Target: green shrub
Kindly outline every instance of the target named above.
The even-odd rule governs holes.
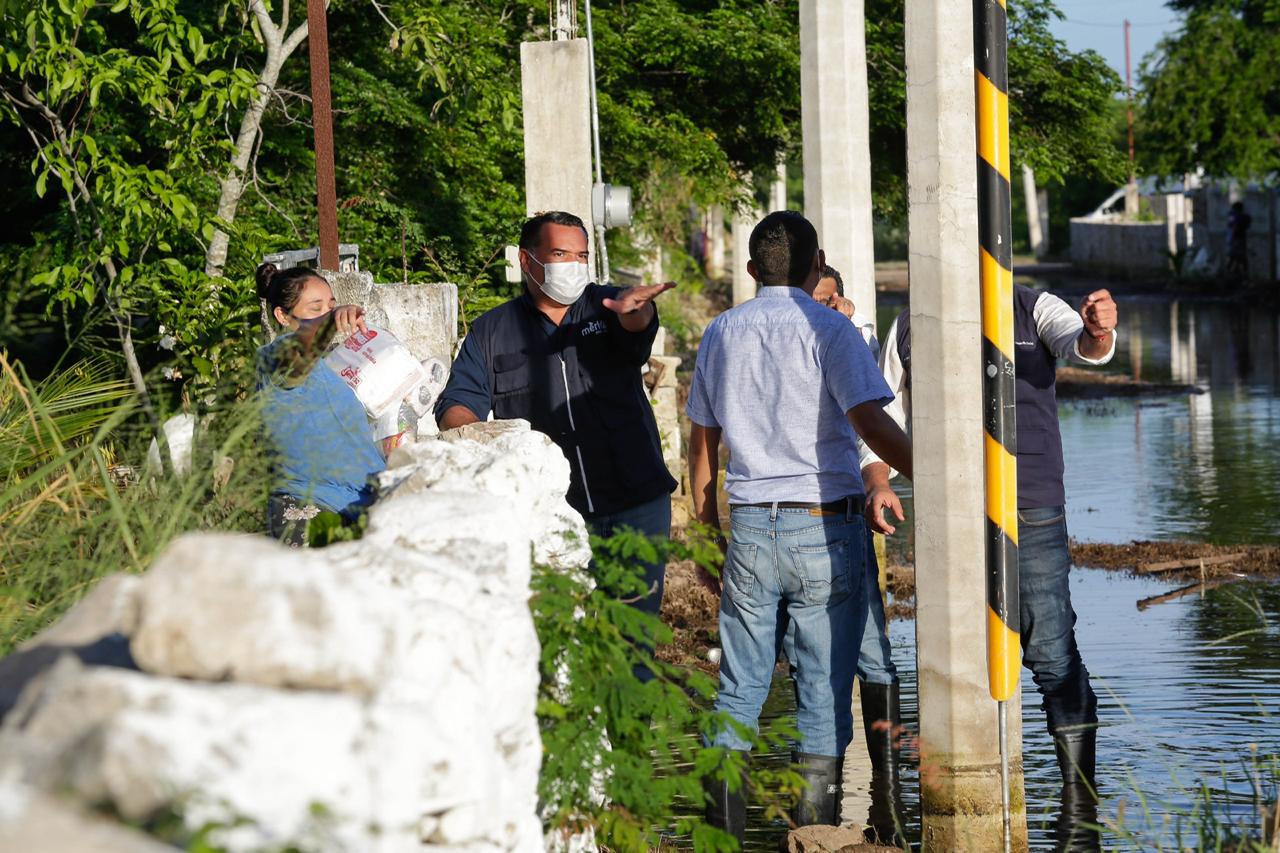
[[[756,736],[711,710],[716,684],[706,674],[656,661],[652,648],[671,641],[671,631],[658,619],[626,603],[648,593],[636,562],[668,559],[692,560],[719,573],[720,551],[703,535],[690,542],[659,543],[627,531],[607,539],[591,538],[594,563],[590,577],[539,567],[534,571],[532,609],[541,647],[542,682],[538,706],[544,753],[540,793],[548,829],[569,834],[590,832],[600,846],[613,850],[657,849],[673,833],[689,841],[696,851],[735,850],[736,841],[701,821],[703,778],[740,779],[745,769],[738,754],[703,744],[720,726],[733,726],[755,742],[753,752],[762,753],[789,743],[795,732],[782,726]],[[752,767],[746,778],[752,802],[764,803],[770,816],[780,816],[786,802],[798,792],[802,781],[794,771]],[[651,670],[653,678],[644,682],[638,673]],[[687,816],[672,818],[677,809]]]

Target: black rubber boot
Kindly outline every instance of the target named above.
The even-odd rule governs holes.
[[[728,781],[708,776],[703,778],[703,788],[707,798],[705,817],[707,824],[726,832],[738,840],[740,850],[745,840],[746,818],[746,777],[740,780],[735,790],[730,791]],[[745,761],[747,752],[740,752]]]
[[[1098,806],[1095,783],[1096,755],[1096,728],[1091,725],[1053,732],[1057,759],[1063,779],[1061,808],[1055,828],[1055,849],[1064,853],[1090,853],[1101,850],[1101,839],[1098,827]]]
[[[898,754],[895,748],[895,734],[901,731],[900,702],[900,689],[898,684],[885,685],[859,681],[859,689],[864,729],[872,770],[870,793],[871,804],[868,815],[867,841],[888,846],[902,845],[905,840],[903,833],[905,811],[901,796]]]
[[[839,825],[842,790],[843,759],[800,752],[792,752],[792,763],[807,785],[791,813],[791,820],[796,826],[819,825]]]

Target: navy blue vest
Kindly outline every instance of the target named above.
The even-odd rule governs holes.
[[[677,484],[666,468],[653,409],[643,388],[640,368],[647,360],[656,330],[647,334],[620,333],[617,315],[602,306],[603,298],[616,296],[619,289],[592,284],[568,312],[560,327],[548,332],[549,323],[526,294],[489,311],[473,322],[469,334],[481,347],[489,375],[494,418],[501,419],[521,418],[529,421],[533,429],[549,436],[564,452],[572,470],[567,502],[588,518],[616,513],[671,493]]]
[[[1039,336],[1034,317],[1034,306],[1041,293],[1021,285],[1014,285],[1014,300],[1018,507],[1024,509],[1061,506],[1065,504],[1064,473],[1064,457],[1057,415],[1056,390],[1056,358]],[[908,391],[911,387],[909,310],[904,310],[897,319],[897,350],[904,368]]]

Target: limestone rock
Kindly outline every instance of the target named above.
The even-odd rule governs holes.
[[[106,803],[125,818],[142,821],[166,810],[180,811],[188,827],[221,826],[220,841],[231,849],[247,850],[297,845],[304,849],[404,850],[415,847],[423,813],[445,816],[486,803],[497,782],[495,764],[476,761],[479,707],[475,696],[432,706],[389,706],[339,694],[274,690],[234,684],[210,684],[159,678],[121,670],[61,667],[42,687],[18,725],[6,724],[0,737],[5,753],[30,752],[38,743],[53,760],[26,762],[41,771],[35,781],[47,789],[69,790],[86,803]],[[512,829],[486,821],[464,821],[450,842],[488,842],[504,847]],[[344,843],[324,842],[327,835]]]
[[[491,444],[507,436],[518,435],[532,430],[529,422],[522,419],[510,419],[512,420],[481,421],[453,428],[440,433],[440,439],[447,442],[474,441],[481,444]]]
[[[397,450],[391,461],[394,467],[380,475],[379,484],[383,492],[450,491],[510,496],[520,508],[508,512],[530,510],[535,561],[561,569],[583,568],[591,559],[587,529],[580,515],[565,503],[570,473],[569,465],[560,448],[545,435],[532,431],[524,420],[475,423],[444,432],[438,441],[423,441]],[[487,521],[495,515],[492,510],[482,514]]]
[[[58,622],[27,642],[16,652],[0,661],[0,721],[8,713],[27,684],[54,665],[62,655],[71,655],[88,664],[131,668],[135,666],[129,647],[128,638],[136,624],[138,577],[114,574],[102,580]]]
[[[371,291],[371,302],[386,314],[386,328],[399,339],[421,360],[436,358],[448,366],[452,363],[457,339],[458,315],[458,294],[456,285],[449,283],[421,283],[407,284],[376,284]]]
[[[451,283],[411,284],[375,284],[371,273],[365,272],[326,273],[325,277],[329,280],[339,304],[358,304],[365,308],[367,320],[371,325],[386,329],[402,341],[419,360],[435,358],[451,365],[457,340],[457,286]]]
[[[564,501],[570,469],[558,447],[523,424],[501,424],[473,431],[480,440],[428,441],[395,453],[363,539],[318,550],[289,550],[261,536],[192,533],[173,542],[144,576],[108,578],[58,624],[0,665],[0,689],[17,701],[0,726],[0,777],[43,795],[66,792],[74,806],[104,806],[131,821],[177,813],[189,831],[214,825],[212,843],[235,853],[293,846],[305,851],[542,850],[537,785],[542,753],[536,716],[539,648],[528,604],[532,558],[579,567],[589,559],[583,521]],[[28,833],[39,807],[28,797],[11,809],[6,831]],[[105,642],[122,658],[95,656]]]
[[[814,825],[801,827],[789,832],[781,846],[786,853],[887,853],[901,849],[867,843],[861,829],[845,826]]]
[[[196,423],[194,415],[184,413],[169,418],[162,424],[168,449],[170,464],[174,473],[181,477],[190,472],[194,440],[194,435]],[[154,438],[150,442],[147,455],[147,468],[154,472],[159,472],[161,460],[158,441]]]
[[[165,550],[148,573],[140,590],[138,625],[129,645],[141,669],[154,674],[214,681],[229,680],[260,685],[341,690],[363,694],[375,691],[390,644],[387,625],[372,618],[389,607],[373,589],[360,589],[354,581],[312,567],[317,560],[311,554],[282,547],[262,536],[207,534],[182,537]]]
[[[10,782],[6,784],[0,783],[0,844],[0,850],[28,853],[153,853],[173,853],[173,848],[136,831],[88,813],[82,809],[53,797]]]

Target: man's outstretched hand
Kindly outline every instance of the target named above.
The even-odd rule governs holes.
[[[665,292],[676,287],[675,282],[666,282],[661,284],[636,286],[621,290],[615,299],[607,298],[603,300],[604,307],[621,315],[625,316],[644,310],[656,297]]]

